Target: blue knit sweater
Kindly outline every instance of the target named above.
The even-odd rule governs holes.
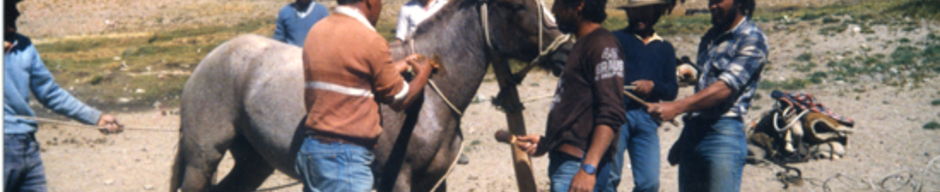
[[[37,129],[37,121],[21,118],[17,116],[34,117],[35,113],[28,105],[31,92],[41,104],[60,114],[70,117],[86,124],[95,124],[98,120],[102,113],[95,109],[86,105],[61,88],[54,80],[52,75],[42,61],[36,49],[28,38],[19,34],[14,34],[15,45],[4,57],[4,134],[13,134],[34,133]]]
[[[279,41],[298,46],[303,47],[307,34],[313,25],[321,19],[329,15],[328,8],[315,2],[311,2],[309,6],[303,10],[299,10],[295,2],[285,6],[279,11],[275,31],[273,38]]]
[[[648,98],[644,98],[648,102],[670,101],[676,98],[678,91],[678,87],[676,75],[676,59],[675,50],[672,44],[661,39],[655,39],[646,44],[635,34],[624,30],[619,30],[612,32],[619,41],[624,51],[624,85],[630,85],[633,81],[645,79],[653,81],[654,86]],[[643,108],[641,104],[630,99],[624,99],[627,110]]]

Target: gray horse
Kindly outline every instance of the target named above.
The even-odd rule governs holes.
[[[170,191],[250,191],[256,189],[276,169],[294,178],[298,176],[294,168],[296,153],[304,136],[301,125],[306,112],[303,103],[303,78],[300,48],[255,35],[244,35],[231,40],[217,47],[199,64],[186,83],[182,94],[180,139],[176,159],[172,168]],[[528,61],[538,57],[540,45],[546,46],[560,34],[545,7],[536,0],[452,0],[445,8],[419,26],[413,38],[391,48],[393,58],[400,59],[413,51],[425,55],[439,56],[444,68],[432,77],[440,89],[440,95],[428,86],[424,90],[423,98],[404,111],[395,111],[386,106],[381,107],[383,132],[374,151],[376,159],[373,167],[379,190],[410,191],[425,191],[446,189],[443,179],[460,152],[463,139],[459,127],[461,118],[455,110],[462,111],[469,105],[487,70],[488,61],[514,59]],[[211,186],[219,163],[228,149],[235,158],[235,167],[218,185]],[[558,61],[564,49],[542,65]],[[457,109],[449,108],[445,100],[452,102]],[[484,21],[481,13],[487,13],[488,19]],[[487,35],[493,45],[487,45]]]

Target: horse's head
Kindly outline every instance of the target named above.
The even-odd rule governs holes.
[[[486,6],[481,6],[481,15],[486,13],[483,23],[493,50],[502,58],[516,59],[528,62],[542,55],[539,64],[543,67],[558,71],[565,61],[574,41],[560,41],[563,34],[558,28],[547,4],[539,0],[478,0]]]

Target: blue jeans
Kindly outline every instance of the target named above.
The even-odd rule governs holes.
[[[576,173],[581,170],[582,160],[583,159],[563,153],[555,151],[551,151],[549,154],[549,166],[548,170],[551,183],[551,192],[567,192]],[[606,180],[609,180],[609,174],[601,174],[610,172],[610,156],[604,156],[595,170],[595,181],[594,191],[596,192],[603,191],[608,188]]]
[[[24,192],[29,191],[43,192],[47,191],[46,182],[43,164],[40,155],[40,148],[33,134],[4,134],[4,163],[3,167],[4,173],[4,191],[20,191]]]
[[[652,119],[644,109],[634,109],[626,111],[626,116],[627,122],[621,128],[616,151],[612,163],[609,184],[612,188],[607,191],[616,191],[616,187],[619,186],[624,165],[624,152],[629,151],[630,162],[635,184],[633,192],[655,192],[659,191],[660,160],[660,150],[659,139],[657,131],[660,123]]]
[[[319,140],[308,137],[304,141],[298,153],[295,169],[299,173],[304,186],[303,192],[317,192],[321,191],[328,192],[338,191],[359,192],[368,192],[372,190],[374,178],[370,167],[374,159],[373,153],[369,149],[356,145],[338,142],[331,142],[323,143]]]
[[[679,164],[679,191],[687,191],[735,192],[740,190],[743,169],[747,152],[747,147],[743,121],[739,118],[699,119],[694,118],[689,120],[683,130],[683,141],[679,142],[682,155]]]

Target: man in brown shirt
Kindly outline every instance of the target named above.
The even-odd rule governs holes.
[[[625,111],[622,94],[623,86],[623,56],[618,42],[611,32],[601,27],[600,23],[607,17],[604,11],[606,0],[556,0],[552,11],[557,18],[559,29],[567,33],[574,33],[578,39],[571,52],[561,75],[549,115],[545,136],[534,134],[520,137],[520,141],[531,143],[523,146],[529,153],[538,156],[549,152],[549,175],[552,181],[551,190],[555,192],[572,191],[589,191],[606,188],[608,168],[615,148],[616,133],[625,121]]]
[[[371,191],[373,184],[373,178],[370,166],[374,158],[371,151],[382,131],[378,102],[387,103],[394,109],[401,110],[411,103],[421,92],[432,70],[428,62],[417,62],[418,55],[408,56],[405,60],[392,63],[387,43],[374,29],[382,7],[381,0],[338,0],[339,6],[335,8],[335,13],[324,18],[312,27],[305,40],[303,51],[305,82],[305,103],[308,114],[303,127],[310,136],[305,139],[298,154],[295,166],[304,183],[304,191]],[[410,64],[417,73],[409,84],[401,75]]]

